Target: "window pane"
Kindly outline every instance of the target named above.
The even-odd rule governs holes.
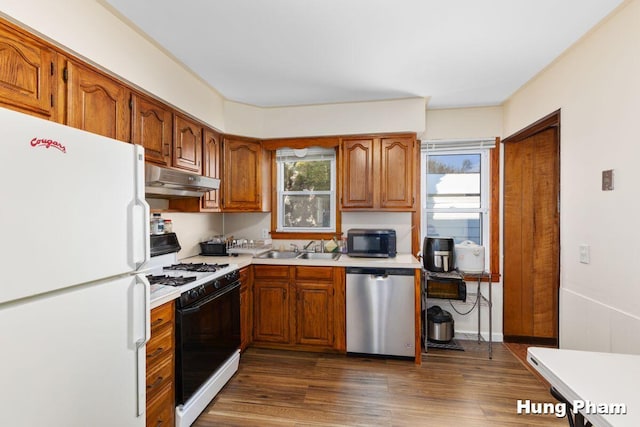
[[[451,155],[429,155],[427,163],[427,208],[449,208],[476,209],[480,208],[480,188],[481,184],[480,171],[481,154],[453,154]]]
[[[303,191],[307,190],[314,191],[331,191],[331,160],[321,160],[319,161],[290,161],[284,162],[284,191]]]
[[[427,214],[427,236],[435,236],[450,237],[454,238],[455,243],[460,243],[464,241],[469,240],[481,245],[482,223],[480,213],[436,212],[431,212]]]
[[[288,195],[284,196],[284,207],[283,226],[287,228],[302,228],[325,227],[331,227],[331,211],[331,195],[313,195]]]

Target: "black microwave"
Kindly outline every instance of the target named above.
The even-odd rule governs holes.
[[[361,257],[392,258],[396,256],[396,234],[395,230],[389,229],[351,229],[347,231],[347,255],[354,257]]]

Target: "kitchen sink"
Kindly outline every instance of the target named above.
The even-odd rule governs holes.
[[[336,260],[340,258],[341,253],[332,253],[310,252],[306,252],[301,254],[297,257],[298,259],[317,260]]]
[[[261,259],[293,259],[295,258],[305,260],[336,260],[340,258],[341,253],[331,253],[309,252],[304,252],[282,251],[272,250],[265,253],[259,255],[254,258]]]
[[[296,258],[299,254],[298,252],[288,251],[281,251],[271,250],[271,251],[264,253],[260,255],[256,256],[256,258],[263,259],[289,259]]]

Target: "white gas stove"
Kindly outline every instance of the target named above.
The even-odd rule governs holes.
[[[155,294],[160,294],[164,291],[170,292],[167,287],[177,288],[181,294],[181,303],[186,303],[185,299],[191,300],[197,295],[192,292],[190,298],[185,298],[184,295],[195,289],[203,293],[202,289],[211,283],[215,286],[218,279],[217,289],[227,281],[235,278],[229,275],[239,269],[237,264],[182,263],[177,260],[177,252],[181,249],[174,235],[153,236],[152,243],[152,257],[147,266],[147,278],[151,285],[152,299]],[[164,251],[172,251],[154,256],[154,247],[162,246]],[[166,243],[159,246],[158,241]]]
[[[176,427],[189,427],[237,370],[240,357],[240,282],[237,264],[179,263],[176,256],[181,247],[174,232],[162,235],[151,236],[151,259],[147,267],[147,278],[152,285],[152,294],[168,289],[180,289],[180,296],[176,299],[175,364]]]

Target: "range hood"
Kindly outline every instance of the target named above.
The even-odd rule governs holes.
[[[150,198],[157,198],[168,199],[192,197],[200,197],[205,193],[219,188],[220,184],[220,179],[203,176],[183,171],[161,167],[146,162],[145,167],[145,197]]]

